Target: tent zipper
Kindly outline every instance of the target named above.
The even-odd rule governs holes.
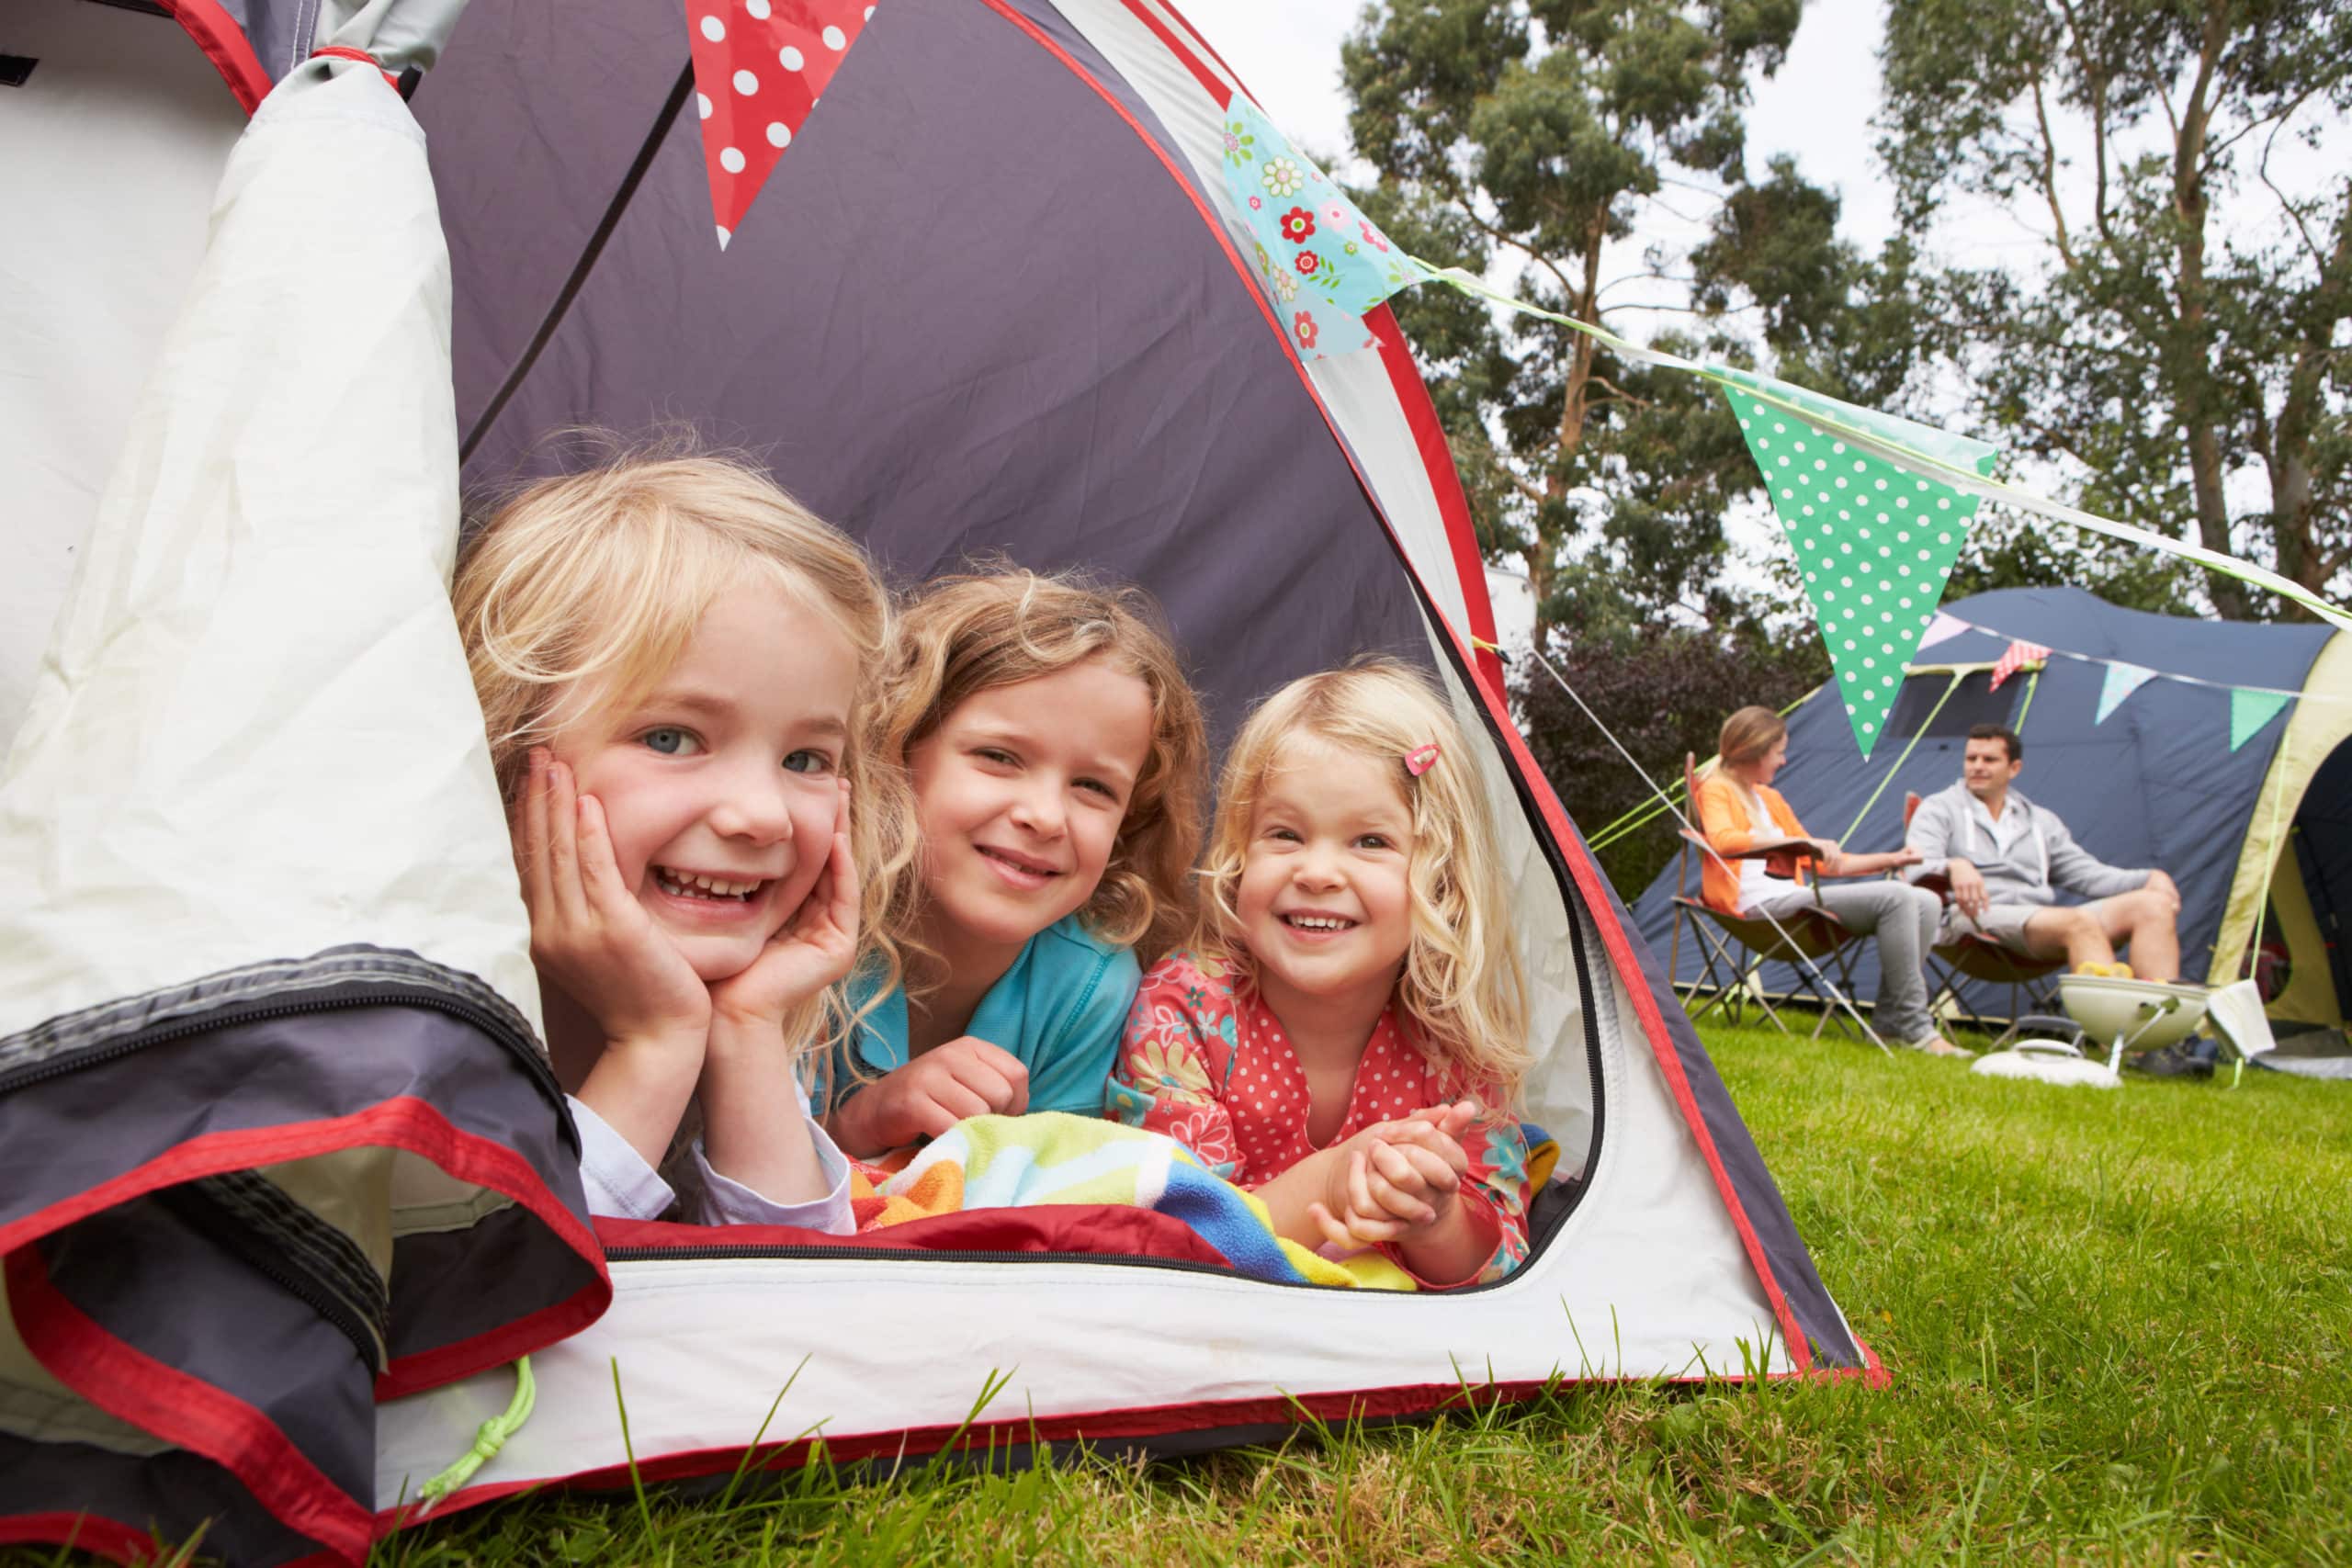
[[[362,995],[316,997],[299,1005],[287,1003],[241,1008],[232,1006],[216,1013],[185,1020],[100,1046],[62,1053],[56,1058],[0,1075],[0,1095],[130,1055],[139,1051],[227,1027],[364,1007],[394,1006],[422,1007],[460,1019],[489,1037],[520,1061],[533,1078],[560,1108],[564,1099],[552,1069],[527,1040],[517,1040],[510,1024],[489,1011],[444,994],[419,987],[379,990]]]
[[[1182,1271],[1282,1288],[1322,1292],[1342,1288],[1304,1281],[1258,1280],[1216,1265],[1136,1254],[943,1249],[933,1251],[897,1247],[837,1247],[787,1244],[709,1245],[678,1247],[618,1247],[605,1249],[608,1262],[776,1260],[922,1261],[990,1264],[1033,1264],[1070,1263]],[[1498,1289],[1511,1283],[1518,1272],[1481,1284],[1422,1292],[1371,1292],[1414,1300],[1423,1295],[1442,1300]],[[1574,1200],[1548,1218],[1541,1237],[1531,1235],[1529,1262],[1543,1251],[1581,1199],[1581,1188]]]
[[[267,1245],[245,1245],[246,1237],[258,1242],[266,1239],[220,1210],[200,1181],[163,1189],[153,1197],[201,1235],[311,1310],[320,1318],[344,1335],[372,1378],[384,1372],[382,1340],[377,1329],[345,1301],[315,1281],[308,1273],[273,1255]]]

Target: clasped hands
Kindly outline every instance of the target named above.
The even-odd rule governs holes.
[[[1458,1194],[1469,1164],[1461,1138],[1481,1110],[1467,1100],[1416,1111],[1405,1118],[1367,1127],[1320,1156],[1329,1164],[1320,1197],[1309,1202],[1306,1214],[1327,1243],[1351,1251],[1377,1244],[1408,1245],[1434,1235],[1459,1213]]]

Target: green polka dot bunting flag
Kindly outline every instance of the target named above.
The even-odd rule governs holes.
[[[1978,502],[1947,485],[1912,473],[1849,444],[1794,412],[1727,389],[1726,395],[1796,556],[1860,753],[1870,757],[1901,687],[1904,670],[1936,611]],[[1847,405],[1764,378],[1736,377],[1779,398],[1820,412],[1846,423],[1989,474],[1996,449]]]

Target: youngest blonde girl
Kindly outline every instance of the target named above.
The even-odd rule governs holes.
[[[1525,997],[1486,797],[1451,711],[1425,680],[1402,664],[1379,659],[1300,679],[1272,694],[1246,722],[1223,768],[1193,946],[1158,964],[1141,982],[1107,1098],[1110,1116],[1177,1137],[1221,1176],[1257,1191],[1284,1237],[1347,1251],[1376,1247],[1424,1285],[1441,1288],[1500,1278],[1526,1256],[1527,1142],[1509,1105],[1524,1070]]]

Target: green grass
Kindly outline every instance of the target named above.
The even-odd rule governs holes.
[[[1079,1460],[1007,1478],[926,1471],[885,1483],[852,1484],[818,1471],[726,1509],[674,1497],[542,1498],[424,1527],[383,1546],[387,1564],[684,1563],[1448,1562],[1518,1558],[1714,1562],[2352,1562],[2352,1089],[2249,1073],[2244,1086],[2133,1080],[2119,1094],[1991,1081],[1948,1063],[1752,1032],[1710,1031],[1708,1039],[1834,1294],[1889,1366],[1895,1383],[1593,1389],[1422,1426],[1306,1436],[1283,1448],[1148,1467]]]

